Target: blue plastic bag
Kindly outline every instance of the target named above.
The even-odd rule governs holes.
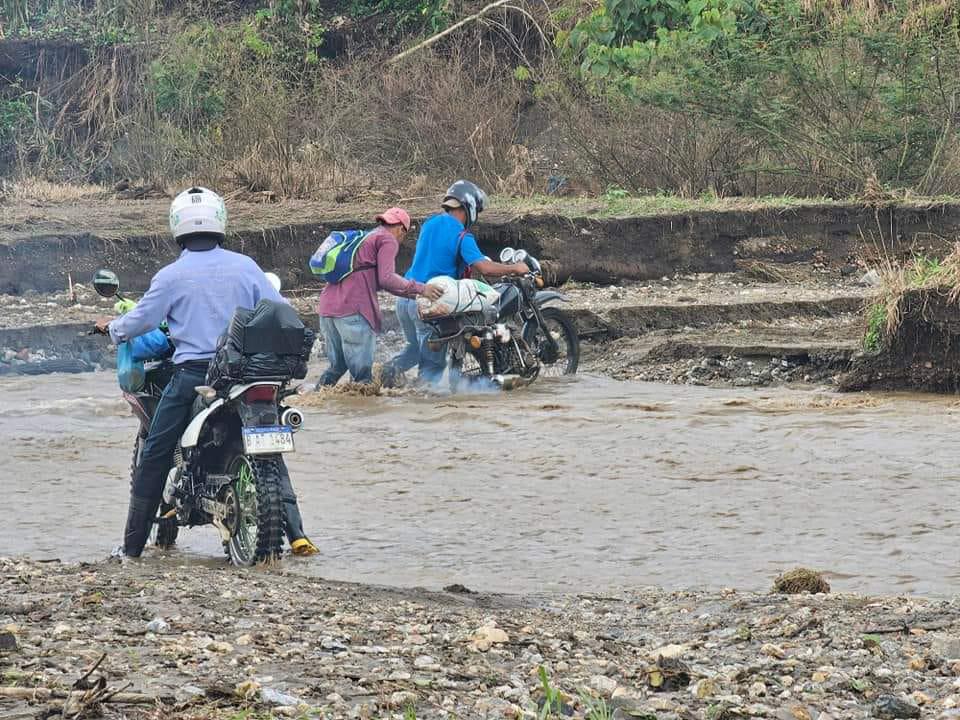
[[[143,388],[145,380],[145,371],[143,362],[135,360],[130,342],[120,342],[117,347],[117,373],[119,385],[123,391],[130,393],[136,392]]]
[[[163,330],[156,329],[127,342],[132,346],[133,360],[143,362],[168,358],[172,353],[173,347]]]

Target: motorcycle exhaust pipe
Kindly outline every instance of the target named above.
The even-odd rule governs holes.
[[[285,408],[282,412],[280,418],[280,425],[289,426],[295,431],[299,429],[303,425],[304,419],[302,412],[295,408]]]

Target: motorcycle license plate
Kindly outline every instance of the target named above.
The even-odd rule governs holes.
[[[288,426],[266,426],[262,427],[255,427],[243,428],[244,453],[251,455],[290,452],[294,451],[294,446],[292,428]]]

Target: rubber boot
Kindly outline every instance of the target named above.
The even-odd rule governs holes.
[[[159,506],[159,501],[131,494],[124,536],[123,554],[128,557],[140,557],[148,539],[153,522]]]
[[[280,490],[283,503],[284,521],[284,529],[294,555],[312,555],[319,552],[318,548],[308,539],[304,531],[302,517],[299,509],[297,497],[284,463],[280,476]]]

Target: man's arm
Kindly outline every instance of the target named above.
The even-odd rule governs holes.
[[[484,259],[471,264],[471,268],[481,274],[487,276],[523,275],[529,272],[529,268],[525,263],[505,264]]]
[[[526,274],[529,270],[525,263],[507,264],[492,261],[486,258],[480,250],[473,235],[468,233],[463,236],[460,248],[460,254],[464,262],[474,270],[483,275],[493,276],[516,275]]]
[[[116,344],[127,341],[157,328],[167,317],[170,307],[170,299],[164,280],[159,273],[152,279],[149,289],[135,307],[127,313],[106,323],[105,321],[98,322],[98,326],[108,330],[112,341]]]
[[[396,273],[395,263],[399,248],[398,242],[391,237],[380,239],[377,249],[377,264],[376,268],[379,287],[396,296],[400,297],[413,298],[424,293],[426,286],[418,282],[406,279]]]

